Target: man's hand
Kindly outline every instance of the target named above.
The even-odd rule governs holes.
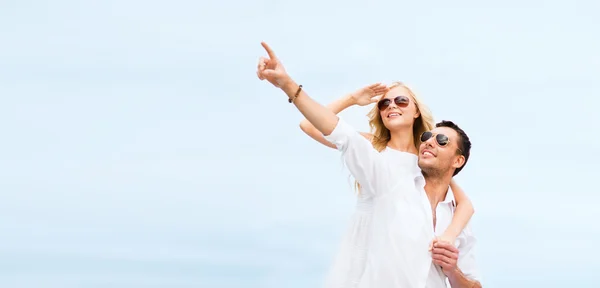
[[[432,256],[434,264],[441,266],[445,275],[451,277],[453,273],[457,271],[457,264],[459,252],[457,248],[452,244],[448,242],[444,241],[434,241],[433,246],[432,252]]]
[[[464,275],[462,271],[457,266],[459,251],[454,245],[446,241],[440,241],[434,240],[432,252],[433,263],[442,267],[442,271],[448,278],[452,287],[461,288],[480,288],[483,286],[476,280],[471,279]]]
[[[261,42],[261,44],[266,51],[269,57],[268,58],[262,57],[259,60],[257,68],[257,75],[260,80],[266,80],[278,88],[282,88],[291,81],[291,79],[285,70],[283,65],[277,57],[274,52],[265,42]]]

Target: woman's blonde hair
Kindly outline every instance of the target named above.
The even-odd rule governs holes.
[[[413,126],[413,139],[417,150],[421,144],[420,137],[422,133],[433,129],[435,124],[433,116],[430,110],[414,92],[404,83],[397,81],[389,85],[388,88],[391,89],[398,87],[404,87],[408,92],[410,97],[414,101],[417,111],[420,115],[415,120]],[[375,105],[371,111],[367,114],[372,136],[371,143],[376,150],[380,152],[386,148],[391,138],[391,134],[389,129],[385,127],[384,123],[377,105]],[[359,183],[355,181],[355,185],[358,191],[360,188]]]

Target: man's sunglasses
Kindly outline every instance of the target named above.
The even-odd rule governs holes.
[[[436,141],[439,146],[444,147],[448,145],[449,141],[449,137],[443,134],[438,134],[434,135],[431,131],[428,131],[421,134],[421,142],[425,142],[429,140],[431,137],[435,136]],[[457,148],[461,154],[462,154],[462,150],[459,148]]]
[[[386,98],[381,99],[378,103],[377,106],[380,111],[387,109],[390,105],[393,100],[394,102],[398,107],[403,108],[407,107],[410,101],[408,97],[404,96],[398,96],[392,99]]]

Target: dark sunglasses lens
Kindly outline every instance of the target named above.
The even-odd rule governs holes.
[[[447,145],[449,140],[447,136],[442,134],[438,134],[437,136],[436,134],[436,140],[440,146],[445,146]]]
[[[381,110],[385,110],[390,105],[391,101],[391,100],[386,98],[381,100],[378,103],[378,109]]]
[[[404,96],[399,96],[395,98],[394,97],[394,101],[397,106],[403,108],[407,107],[409,103],[409,101],[408,97]]]
[[[432,137],[432,133],[430,132],[424,132],[421,136],[421,142],[424,142],[428,140]]]

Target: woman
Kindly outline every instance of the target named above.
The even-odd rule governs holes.
[[[368,141],[355,133],[345,134],[352,138],[352,145],[358,145],[360,149],[350,148],[351,152],[345,153],[346,157],[354,158],[349,168],[360,184],[368,184],[360,189],[357,211],[352,226],[345,239],[328,283],[328,287],[352,287],[359,282],[364,271],[368,244],[373,235],[381,239],[388,237],[370,228],[380,226],[378,221],[371,221],[372,214],[377,214],[376,219],[387,220],[394,215],[384,213],[393,212],[394,206],[386,204],[400,193],[386,193],[386,197],[377,199],[378,209],[373,209],[373,197],[381,192],[392,191],[394,183],[376,181],[380,179],[394,179],[405,176],[410,177],[420,173],[416,159],[417,149],[421,132],[428,131],[433,127],[431,115],[425,106],[421,104],[413,93],[403,85],[397,84],[389,89],[378,84],[363,88],[340,102],[335,112],[355,104],[363,105],[376,102],[375,96],[387,92],[378,102],[377,106],[370,114],[373,135],[362,134]],[[288,101],[296,106],[305,117],[318,127],[304,125],[304,130],[320,142],[330,147],[340,147],[328,145],[324,135],[330,135],[338,125],[339,119],[336,115],[307,96],[303,91],[301,86],[293,81],[268,45],[263,41],[262,45],[269,54],[269,58],[260,58],[256,75],[262,80],[267,80],[275,86],[281,88],[288,96]],[[464,227],[473,213],[470,203],[462,191],[457,187],[453,187],[458,204],[453,220],[443,237],[451,242]],[[376,156],[377,160],[372,159],[361,164],[362,158],[361,152]],[[395,266],[388,266],[384,269],[395,270]],[[386,259],[371,259],[371,263]],[[387,173],[383,178],[379,172]],[[298,98],[303,99],[295,103]],[[390,175],[399,175],[391,178]]]
[[[378,103],[368,112],[369,122],[372,133],[361,132],[361,135],[371,142],[374,148],[381,153],[386,153],[399,158],[399,164],[407,166],[402,155],[407,153],[417,155],[420,142],[420,136],[423,132],[431,130],[434,126],[433,116],[429,110],[412,91],[409,87],[400,82],[394,82],[388,87],[379,83],[364,87],[337,100],[328,105],[329,109],[336,114],[354,105],[365,106],[374,103]],[[368,231],[372,213],[372,196],[360,193],[360,183],[356,183],[359,190],[357,202],[357,208],[348,231],[345,235],[342,246],[332,270],[328,287],[338,286],[343,287],[358,280],[362,274],[368,238]],[[467,224],[474,212],[473,206],[464,192],[456,183],[452,182],[451,187],[457,204],[454,217],[448,229],[439,237],[433,240],[455,243],[456,238]],[[337,149],[335,145],[327,141],[321,132],[314,127],[308,120],[304,119],[300,124],[301,129],[308,135],[317,141],[330,148]],[[413,173],[421,173],[415,161],[411,167]]]

